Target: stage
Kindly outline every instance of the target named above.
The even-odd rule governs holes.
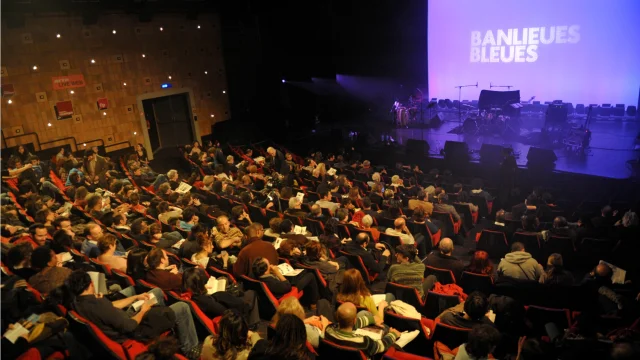
[[[636,137],[640,130],[640,123],[634,120],[624,120],[600,119],[592,120],[589,128],[592,132],[590,147],[586,155],[581,156],[570,153],[560,146],[544,145],[540,143],[540,129],[544,122],[543,116],[528,116],[521,119],[521,126],[520,135],[470,135],[450,133],[462,124],[458,123],[457,112],[445,115],[446,120],[441,126],[434,128],[396,128],[390,131],[392,136],[399,144],[405,144],[408,139],[427,140],[433,155],[439,154],[444,147],[446,141],[455,141],[466,142],[474,160],[479,160],[479,150],[483,143],[498,145],[513,148],[519,166],[526,166],[527,161],[526,157],[530,147],[534,146],[553,149],[557,157],[555,170],[559,171],[622,179],[632,176],[633,172],[627,162],[639,158],[640,150],[633,150],[636,146]],[[583,119],[573,119],[577,124],[584,123]]]

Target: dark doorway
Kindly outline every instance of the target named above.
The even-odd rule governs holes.
[[[173,147],[193,143],[194,131],[190,117],[188,97],[187,93],[180,94],[148,99],[142,101],[145,115],[151,148],[154,153],[161,148]]]

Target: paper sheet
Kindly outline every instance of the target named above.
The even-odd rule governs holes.
[[[293,269],[291,265],[286,263],[283,263],[278,265],[278,267],[283,275],[293,277],[298,275],[305,270],[303,269]]]
[[[373,299],[376,306],[378,306],[378,304],[386,299],[386,295],[384,294],[374,294],[372,295],[371,295]]]
[[[370,327],[361,328],[354,331],[354,335],[355,334],[362,336],[367,336],[374,340],[381,340],[382,338],[383,333],[383,329],[369,326]]]
[[[15,323],[13,329],[6,331],[4,337],[5,337],[14,345],[18,338],[24,335],[29,334],[28,330],[18,323]]]
[[[211,295],[217,292],[224,291],[226,290],[226,285],[227,281],[226,278],[222,277],[221,276],[218,280],[214,277],[210,277],[206,285],[208,295]]]
[[[154,294],[150,292],[146,293],[150,295],[150,299],[146,300],[139,300],[133,303],[132,306],[133,308],[136,312],[139,311],[142,306],[145,302],[147,302],[153,305],[156,304],[157,304],[157,299],[156,299]]]
[[[396,340],[395,344],[402,348],[405,346],[419,335],[420,331],[419,330],[415,330],[410,332],[406,331],[402,332],[400,337]]]

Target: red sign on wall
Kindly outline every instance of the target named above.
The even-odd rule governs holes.
[[[72,75],[62,76],[56,77],[52,77],[53,90],[61,90],[80,87],[85,87],[86,83],[82,74],[76,74]]]
[[[73,114],[73,109],[72,102],[70,101],[63,101],[61,102],[57,102],[55,106],[54,107],[56,114],[56,118],[59,120],[68,119],[72,118]]]
[[[97,101],[98,110],[104,110],[108,109],[108,99],[106,98],[99,98]]]

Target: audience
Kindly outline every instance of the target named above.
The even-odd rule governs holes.
[[[538,281],[544,270],[540,264],[534,259],[532,257],[530,253],[526,252],[523,244],[519,242],[516,242],[512,244],[510,253],[506,254],[499,264],[497,271],[499,275],[521,280]]]
[[[369,160],[360,165],[354,149],[325,157],[317,150],[301,169],[296,154],[268,150],[271,162],[251,158],[249,149],[229,147],[229,155],[210,142],[204,147],[197,142],[184,148],[188,157],[208,175],[173,170],[157,176],[140,150],[125,157],[130,176],[111,169],[118,167],[92,149],[79,161],[60,153],[54,164],[31,155],[21,160],[12,157],[3,173],[2,219],[3,285],[3,331],[22,319],[48,311],[75,310],[117,343],[132,339],[147,343],[170,329],[174,335],[155,341],[139,359],[172,359],[177,351],[189,358],[198,358],[203,341],[203,358],[314,358],[311,346],[318,347],[322,338],[381,357],[399,335],[385,324],[385,311],[406,311],[391,293],[378,296],[387,280],[413,288],[421,297],[428,291],[457,295],[461,303],[435,315],[441,323],[471,329],[467,342],[458,347],[457,359],[529,358],[634,358],[635,347],[625,346],[634,319],[640,312],[637,296],[637,272],[633,256],[639,250],[637,204],[621,209],[605,205],[595,217],[572,200],[573,193],[563,194],[562,201],[555,202],[549,190],[536,186],[523,203],[480,219],[458,235],[456,240],[467,245],[466,231],[494,230],[505,233],[513,248],[495,268],[486,251],[465,247],[454,252],[453,240],[445,237],[426,258],[425,225],[433,235],[443,226],[428,218],[433,210],[450,213],[455,221],[460,219],[451,202],[468,204],[472,214],[475,209],[462,185],[464,179],[448,170],[423,173],[416,167],[400,166],[375,173]],[[228,280],[226,288],[209,294],[207,271],[212,268],[261,280],[279,300],[276,315],[271,321],[278,335],[269,342],[248,331],[260,321],[257,295]],[[552,329],[561,324],[545,324],[550,334],[541,333],[535,318],[525,318],[524,305],[565,308],[579,314],[559,342]],[[77,250],[111,268],[110,289],[96,290],[85,272],[103,270],[75,254],[70,262],[65,253]],[[215,337],[197,333],[185,299],[191,299],[206,317],[220,319]],[[517,232],[537,236],[541,248],[533,253],[547,256],[545,269],[512,236],[519,225]],[[469,282],[459,283],[462,271],[491,276],[496,284],[465,295],[460,287],[474,289]],[[15,345],[3,337],[3,347],[12,358],[35,346],[43,358],[49,355],[43,344],[19,340]],[[457,284],[438,285],[436,276],[424,276],[425,265],[453,271]],[[606,338],[615,344],[602,344],[599,351],[572,348],[565,340]],[[132,286],[117,292],[117,286],[129,283],[123,272],[135,282],[142,279],[159,288],[137,296]],[[56,348],[77,359],[72,339],[78,335],[71,327]],[[383,328],[382,341],[356,335],[353,329],[369,325]],[[498,189],[497,205],[510,207],[521,189]],[[309,234],[294,233],[293,217],[315,220]],[[495,201],[477,178],[471,184],[471,197]],[[612,252],[604,249],[593,255],[586,237],[611,241]],[[314,268],[286,277],[275,264],[285,260],[295,268]],[[184,300],[165,308],[161,289],[176,292]],[[344,252],[351,261],[361,261],[372,276],[366,280],[346,257],[334,257]],[[550,245],[561,245],[562,238],[569,238],[577,253],[549,249]],[[30,303],[36,298],[21,289],[27,284],[44,295],[44,303]],[[318,200],[310,190],[316,190],[321,200],[304,205],[292,194],[304,192],[306,198]],[[381,230],[398,237],[403,244],[391,249]],[[218,196],[250,206],[251,218],[242,205],[221,206]],[[184,194],[174,191],[183,181],[194,187]],[[174,254],[197,263],[196,267],[183,266]],[[580,296],[580,302],[559,295],[567,292]],[[433,320],[422,317],[420,321],[433,330]],[[334,320],[331,301],[340,304]],[[152,183],[155,194],[139,187]],[[616,322],[602,320],[602,314],[616,317]],[[179,228],[175,231],[162,232],[167,225]],[[573,280],[589,271],[579,285]],[[430,348],[416,354],[431,357]],[[537,244],[521,237],[528,248]],[[338,169],[338,175],[329,175],[328,168]],[[147,302],[153,293],[158,305]],[[538,340],[548,334],[552,343]],[[28,216],[35,217],[36,224],[27,223]],[[390,229],[376,226],[394,222]],[[239,156],[243,161],[236,167],[233,163]],[[296,290],[305,293],[298,302]],[[54,174],[48,182],[49,165]],[[444,189],[453,189],[449,199]],[[595,257],[608,262],[593,263]]]
[[[438,244],[438,249],[431,252],[425,259],[425,264],[432,267],[440,269],[451,270],[456,281],[459,282],[460,279],[465,266],[464,263],[453,255],[454,246],[453,241],[449,238],[443,238]]]

